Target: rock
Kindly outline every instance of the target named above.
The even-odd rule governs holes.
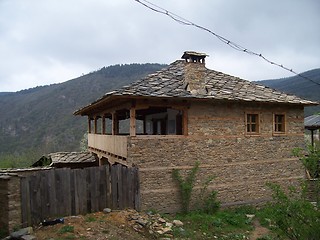
[[[161,230],[157,230],[159,231],[155,231],[160,235],[162,235],[164,232]]]
[[[107,214],[111,212],[112,210],[109,208],[104,208],[103,211],[103,213]]]
[[[37,238],[35,236],[31,235],[25,235],[20,238],[22,240],[36,240]]]
[[[253,214],[246,214],[246,217],[250,219],[252,219],[256,216]]]
[[[140,218],[137,220],[135,221],[142,226],[146,226],[148,222],[147,220]]]
[[[182,222],[179,220],[173,220],[172,224],[173,222],[173,226],[174,225],[178,227],[179,227],[183,226],[183,222]]]
[[[33,228],[31,227],[26,227],[28,228],[24,228],[14,232],[10,234],[10,237],[19,239],[21,237],[24,235],[28,235],[33,233]]]
[[[168,223],[168,221],[165,225],[167,226],[165,227],[173,227],[173,223]]]
[[[166,219],[165,221],[163,218],[158,218],[158,222],[161,223],[166,223]]]
[[[162,230],[164,234],[172,231],[171,227],[165,227],[167,228],[163,228]]]

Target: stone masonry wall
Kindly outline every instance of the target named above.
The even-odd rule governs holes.
[[[262,202],[270,199],[270,191],[265,184],[270,181],[286,186],[290,184],[297,184],[304,176],[304,170],[299,160],[293,157],[291,152],[294,147],[304,147],[303,126],[303,108],[290,106],[276,107],[272,105],[232,104],[221,103],[215,104],[202,102],[192,104],[188,112],[188,136],[142,136],[132,137],[129,142],[128,156],[132,162],[140,168],[141,201],[142,210],[155,209],[165,212],[174,212],[180,209],[180,202],[176,184],[172,178],[172,169],[180,169],[183,174],[192,168],[196,161],[200,161],[200,169],[195,187],[196,196],[204,182],[211,176],[216,176],[209,188],[217,190],[219,199],[225,205]],[[260,133],[254,136],[246,135],[245,130],[245,113],[260,113]],[[278,136],[273,134],[273,113],[286,113],[286,134]]]
[[[0,175],[0,229],[6,232],[9,232],[21,226],[21,208],[20,185],[20,177],[13,175]]]

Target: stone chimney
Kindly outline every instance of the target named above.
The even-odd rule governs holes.
[[[205,70],[206,72],[205,63],[205,57],[208,56],[204,53],[200,53],[189,51],[185,51],[181,59],[185,59],[186,62],[185,67],[185,77],[184,82],[185,80],[186,89],[190,92],[195,95],[200,94],[207,94],[206,88],[205,85]]]

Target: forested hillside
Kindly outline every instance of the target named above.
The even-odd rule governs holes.
[[[60,84],[38,87],[14,93],[0,93],[0,156],[6,154],[34,153],[43,154],[59,151],[79,151],[80,142],[86,130],[87,119],[84,117],[73,116],[73,112],[95,100],[107,92],[141,78],[149,73],[154,72],[166,66],[165,65],[155,64],[132,64],[128,65],[118,65],[106,67],[99,70],[69,81]],[[302,78],[295,76],[295,77],[273,80],[258,81],[260,83],[282,91],[295,94],[305,98],[320,101],[320,86],[313,83]],[[315,69],[302,74],[320,83],[320,69]],[[320,107],[312,107],[307,109],[306,114],[309,115],[320,111]]]
[[[300,73],[304,76],[312,80],[310,81],[304,78],[297,76],[290,77],[286,78],[269,80],[258,81],[257,83],[279,90],[283,92],[294,94],[303,98],[304,98],[320,102],[320,68]],[[315,106],[313,107],[307,107],[305,110],[305,115],[308,116],[320,112],[320,106]],[[311,81],[318,83],[318,85]]]
[[[154,64],[131,64],[129,65],[118,65],[106,67],[99,70],[69,81],[60,84],[38,87],[14,93],[0,93],[0,154],[15,154],[33,151],[38,152],[43,154],[58,151],[74,151],[79,150],[79,144],[81,139],[86,131],[86,125],[87,119],[83,117],[73,116],[73,112],[79,108],[90,103],[109,91],[127,84],[148,74],[164,67],[166,65]]]

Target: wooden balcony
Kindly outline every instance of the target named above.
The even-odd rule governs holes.
[[[110,135],[92,134],[88,134],[88,147],[92,150],[98,151],[98,152],[107,154],[108,155],[112,155],[118,157],[124,158],[126,159],[128,155],[127,146],[128,138],[129,136]]]

